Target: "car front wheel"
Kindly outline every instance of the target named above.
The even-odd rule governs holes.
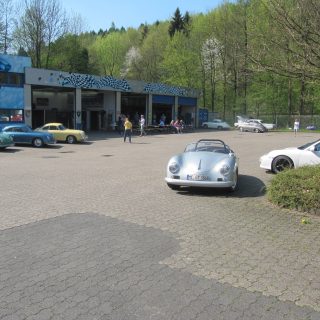
[[[173,184],[167,183],[168,187],[173,190],[179,190],[180,188],[180,186],[179,185],[175,185]]]
[[[43,146],[44,144],[41,138],[36,138],[32,141],[32,145],[35,147],[38,147],[39,148]]]
[[[237,190],[238,186],[238,179],[239,175],[238,174],[238,170],[237,170],[234,176],[233,183],[233,184],[229,189],[230,192],[233,192]]]
[[[75,136],[71,135],[69,135],[68,137],[67,135],[66,141],[67,143],[72,144],[76,143],[77,140],[76,140]]]
[[[283,170],[288,169],[294,168],[293,162],[292,161],[289,157],[285,156],[279,156],[275,158],[272,163],[272,171],[277,174],[278,173],[282,172]]]

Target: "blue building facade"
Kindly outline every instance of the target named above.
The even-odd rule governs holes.
[[[0,76],[1,80],[0,101],[0,122],[17,121],[23,121],[34,128],[49,122],[61,122],[69,128],[81,128],[85,130],[108,130],[112,129],[119,116],[123,114],[128,116],[135,122],[141,114],[145,115],[148,124],[157,124],[162,116],[168,124],[174,118],[183,118],[187,124],[196,125],[197,104],[198,92],[189,88],[171,86],[159,83],[152,83],[141,81],[118,79],[111,76],[98,76],[85,74],[71,73],[54,70],[32,68],[30,58],[5,55],[0,55]]]
[[[23,121],[24,117],[24,94],[25,72],[25,68],[31,67],[31,59],[28,57],[24,57],[8,55],[0,55],[0,122],[17,121]]]

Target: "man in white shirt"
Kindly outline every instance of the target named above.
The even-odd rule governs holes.
[[[141,115],[140,122],[139,120],[140,128],[140,136],[145,135],[146,135],[145,128],[145,120],[144,115]]]

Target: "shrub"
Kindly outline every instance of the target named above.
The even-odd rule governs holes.
[[[269,200],[273,203],[282,207],[291,209],[295,209],[306,212],[311,212],[320,214],[320,166],[307,166],[296,169],[283,171],[272,179],[271,184],[268,188],[267,192]]]

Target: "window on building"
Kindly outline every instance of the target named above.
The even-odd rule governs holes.
[[[0,85],[5,86],[11,86],[18,87],[22,87],[24,83],[24,75],[20,73],[2,72],[0,72]]]
[[[13,109],[0,109],[0,122],[23,122],[24,120],[23,110],[17,109],[19,110]]]

